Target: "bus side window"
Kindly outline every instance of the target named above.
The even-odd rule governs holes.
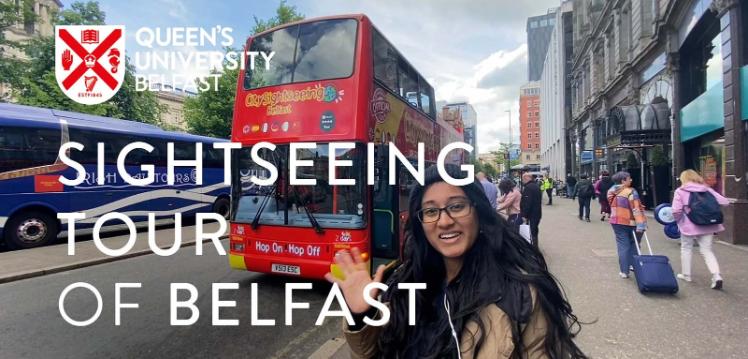
[[[0,127],[0,172],[3,172],[32,167],[31,160],[25,141],[24,130],[20,128],[12,127]]]
[[[433,110],[433,90],[429,84],[421,77],[419,75],[419,84],[420,106],[423,111],[431,118],[435,118]]]
[[[195,148],[196,142],[186,142],[178,141],[180,142],[174,141],[174,160],[196,160],[195,152]]]
[[[222,150],[214,149],[211,143],[203,143],[203,166],[207,168],[223,168],[224,163],[223,152]]]
[[[406,61],[401,56],[398,60],[398,62],[399,95],[412,105],[418,106],[417,94],[418,90],[418,82],[416,73]]]
[[[375,78],[380,81],[393,92],[398,92],[397,79],[397,53],[378,31],[374,28],[372,36],[374,71]]]
[[[28,147],[32,155],[32,161],[37,165],[46,165],[55,163],[57,159],[61,142],[61,130],[45,129],[33,129],[26,132],[26,136]]]
[[[77,162],[83,164],[96,164],[97,158],[97,142],[100,135],[89,131],[86,131],[75,128],[69,128],[70,142],[78,142],[84,146],[83,151],[71,150],[70,157]]]

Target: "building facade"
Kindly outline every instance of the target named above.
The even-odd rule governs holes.
[[[174,88],[169,85],[163,84],[156,84],[158,88],[163,89],[160,91],[156,91],[155,94],[157,100],[162,109],[159,116],[160,126],[168,130],[187,131],[188,128],[184,114],[184,103],[185,99],[198,95],[196,93],[177,88]]]
[[[541,163],[540,148],[541,139],[540,120],[540,83],[536,82],[531,82],[520,87],[520,96],[519,100],[520,104],[519,114],[520,132],[520,163],[527,165],[538,165]]]
[[[555,26],[551,35],[540,83],[540,115],[541,121],[540,145],[541,167],[547,171],[552,178],[565,178],[567,173],[567,155],[566,126],[569,119],[570,109],[570,88],[566,80],[570,71],[571,49],[571,20],[573,5],[571,1],[563,2],[556,12]]]
[[[556,17],[554,12],[551,9],[547,14],[528,18],[526,27],[528,52],[528,82],[539,81],[541,76],[551,34],[555,25]]]
[[[575,0],[573,15],[573,56],[570,80],[572,109],[567,134],[571,144],[574,174],[585,173],[596,176],[603,170],[614,171],[625,170],[630,172],[647,208],[670,201],[673,189],[680,185],[676,178],[683,169],[692,168],[700,171],[708,183],[735,202],[726,210],[726,230],[721,239],[736,243],[748,243],[748,224],[734,219],[748,216],[746,133],[748,114],[741,109],[747,81],[745,24],[748,5],[744,1],[675,0]]]
[[[33,13],[33,17],[30,17],[6,28],[3,32],[3,36],[5,40],[23,44],[36,37],[42,36],[49,37],[54,36],[54,28],[52,22],[54,15],[64,6],[59,0],[38,0],[31,3]],[[27,59],[25,53],[17,47],[13,47],[6,45],[0,45],[0,59],[5,58]],[[10,87],[6,84],[0,83],[0,100],[10,100]],[[23,6],[23,1],[16,1],[17,6]]]
[[[447,114],[452,112],[457,113],[462,121],[464,141],[474,147],[470,160],[475,162],[478,151],[477,138],[477,114],[473,106],[466,102],[458,102],[454,103],[447,103],[442,108],[442,112],[443,114],[446,108]]]

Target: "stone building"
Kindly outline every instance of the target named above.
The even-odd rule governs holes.
[[[168,130],[187,131],[188,127],[184,115],[184,102],[186,98],[192,97],[197,95],[196,93],[177,88],[174,88],[169,85],[156,84],[161,91],[155,91],[156,99],[163,109],[160,113],[160,126]]]
[[[520,96],[519,100],[520,106],[519,112],[520,134],[520,163],[527,165],[540,165],[541,122],[540,103],[540,84],[537,82],[530,82],[520,87]]]
[[[603,170],[630,172],[648,208],[671,200],[673,188],[680,185],[675,178],[684,168],[694,168],[702,173],[709,184],[736,202],[727,209],[725,241],[748,242],[745,221],[739,223],[733,218],[748,216],[748,200],[746,182],[746,121],[748,114],[741,105],[747,83],[745,22],[748,4],[737,0],[611,0],[574,0],[573,23],[573,53],[571,77],[571,120],[567,130],[574,174],[585,173],[596,176]]]
[[[7,27],[3,32],[4,40],[20,43],[24,43],[35,37],[44,36],[48,37],[54,35],[54,28],[51,21],[55,13],[59,11],[64,5],[58,0],[37,0],[32,3],[34,18],[24,19],[16,24]],[[17,48],[6,45],[0,45],[0,59],[5,58],[15,58],[26,59],[25,53]],[[7,100],[10,92],[10,87],[6,84],[0,83],[0,99]],[[15,1],[17,5],[22,6],[23,1],[13,0],[9,1]]]
[[[568,172],[567,167],[571,165],[566,155],[567,149],[567,138],[565,130],[570,117],[570,108],[571,104],[569,83],[567,79],[571,69],[572,47],[572,15],[573,5],[572,1],[564,1],[555,13],[556,18],[543,68],[540,84],[540,150],[541,166],[553,178],[564,179]]]

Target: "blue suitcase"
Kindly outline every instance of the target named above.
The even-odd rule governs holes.
[[[674,294],[678,292],[678,284],[675,276],[667,256],[661,255],[653,255],[650,243],[645,233],[642,234],[649,250],[650,255],[643,255],[639,246],[638,241],[634,240],[638,255],[635,255],[633,264],[636,281],[641,293],[665,293]],[[634,233],[635,238],[637,233]]]

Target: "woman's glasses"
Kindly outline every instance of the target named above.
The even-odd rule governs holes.
[[[467,202],[457,202],[442,208],[431,207],[422,209],[418,211],[417,216],[422,223],[430,223],[437,222],[440,218],[441,212],[445,211],[450,218],[454,219],[467,216],[471,213],[472,204]]]

